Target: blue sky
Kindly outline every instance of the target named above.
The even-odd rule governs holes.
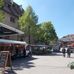
[[[61,38],[61,37],[66,35],[69,34],[74,34],[74,0],[13,0],[20,5],[22,5],[25,10],[27,6],[30,5],[31,5],[36,14],[38,15],[39,19],[39,23],[47,21],[51,21],[53,24],[57,33],[58,37]]]

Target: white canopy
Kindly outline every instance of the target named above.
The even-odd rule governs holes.
[[[0,39],[0,43],[11,44],[19,44],[26,45],[28,44],[24,41],[20,41],[10,40],[4,39]]]
[[[1,23],[0,24],[0,36],[6,35],[19,34],[23,34],[25,33],[21,31],[8,25]]]

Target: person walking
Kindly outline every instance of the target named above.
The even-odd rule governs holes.
[[[67,57],[69,57],[70,59],[71,53],[70,46],[69,48],[68,46],[67,53]]]
[[[64,47],[63,47],[62,51],[64,58],[65,56],[66,51]]]

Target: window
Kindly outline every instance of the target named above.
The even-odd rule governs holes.
[[[14,23],[15,23],[15,18],[14,17],[10,17],[10,21]]]

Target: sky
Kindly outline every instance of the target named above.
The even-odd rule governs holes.
[[[14,0],[17,4],[22,5],[23,9],[25,10],[29,4],[30,5],[31,5],[33,9],[38,16],[39,20],[39,24],[40,23],[47,21],[51,21],[54,26],[55,29],[58,37],[60,38],[66,35],[70,34],[74,34],[74,0]]]

